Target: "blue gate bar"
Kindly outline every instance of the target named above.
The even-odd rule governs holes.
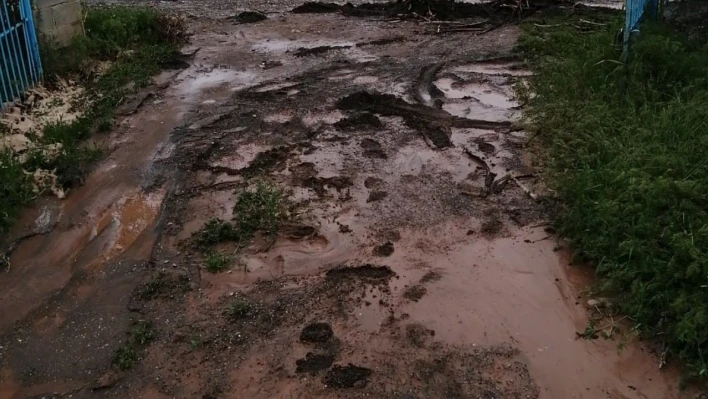
[[[16,4],[8,5],[7,0],[0,0],[0,110],[7,104],[21,98],[25,91],[42,79],[42,71],[37,37],[35,31],[31,7],[29,0],[17,0]]]
[[[623,59],[627,57],[629,49],[629,45],[631,34],[636,29],[645,13],[648,12],[651,18],[657,18],[658,6],[658,0],[626,0],[625,22],[623,30]]]

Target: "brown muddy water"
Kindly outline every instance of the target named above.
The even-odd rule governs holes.
[[[237,25],[221,20],[195,20],[192,48],[199,48],[192,67],[157,77],[155,96],[100,142],[111,150],[86,181],[63,200],[43,199],[25,213],[10,237],[19,242],[11,256],[11,269],[0,276],[0,361],[0,398],[53,397],[178,398],[675,398],[692,396],[679,392],[677,371],[660,367],[655,352],[624,329],[612,339],[581,340],[590,312],[584,290],[593,279],[589,270],[571,265],[565,250],[549,230],[541,205],[527,193],[544,196],[543,186],[524,152],[525,132],[513,128],[523,111],[513,97],[513,85],[530,75],[520,62],[510,57],[519,32],[514,26],[500,28],[478,40],[464,34],[425,36],[417,23],[348,18],[340,15],[299,15],[284,13],[253,25]],[[211,218],[230,220],[239,192],[264,179],[280,186],[297,206],[294,219],[273,241],[259,236],[242,246],[224,242],[215,249],[235,255],[228,271],[212,274],[204,270],[204,252],[194,246],[191,237]],[[150,320],[157,338],[144,348],[136,348],[133,370],[124,371],[111,364],[115,353],[127,340],[133,319]]]

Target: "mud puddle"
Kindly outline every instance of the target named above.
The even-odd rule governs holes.
[[[55,225],[51,232],[22,240],[13,254],[13,269],[0,280],[4,290],[2,365],[2,398],[68,392],[75,397],[188,397],[219,398],[324,397],[679,398],[675,373],[657,368],[658,361],[648,348],[627,335],[624,350],[617,351],[618,340],[578,340],[588,316],[583,290],[591,276],[571,266],[546,226],[543,209],[530,195],[543,196],[543,187],[522,149],[526,134],[513,126],[520,115],[511,87],[529,74],[509,57],[518,33],[513,26],[499,28],[484,41],[470,41],[466,35],[426,36],[417,34],[415,22],[362,21],[332,14],[314,15],[287,14],[250,25],[195,20],[195,46],[203,45],[193,66],[181,73],[163,94],[124,122],[125,129],[114,134],[116,149],[67,201],[27,212],[25,230]],[[196,246],[193,235],[215,217],[238,228],[234,207],[245,193],[265,181],[278,188],[288,219],[272,232],[257,231],[246,239],[226,239],[206,248]],[[155,341],[136,352],[132,370],[120,370],[110,364],[117,349],[126,343],[132,317],[151,321]],[[295,51],[376,42],[299,57]],[[207,271],[209,256],[226,266]],[[461,53],[490,61],[471,61]],[[433,73],[421,73],[444,61]]]

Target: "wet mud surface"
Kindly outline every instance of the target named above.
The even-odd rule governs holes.
[[[191,67],[160,77],[170,85],[153,95],[101,143],[113,149],[81,186],[63,201],[44,199],[28,210],[12,234],[22,238],[12,252],[10,271],[0,274],[0,398],[62,397],[83,398],[355,398],[681,398],[675,372],[657,369],[658,360],[648,347],[630,338],[620,352],[617,341],[578,339],[588,317],[583,289],[592,280],[589,271],[571,266],[563,248],[547,233],[543,207],[528,194],[545,194],[524,151],[525,132],[515,127],[522,111],[513,98],[513,85],[530,75],[511,53],[519,33],[514,26],[502,27],[478,41],[465,34],[425,36],[417,22],[356,19],[324,10],[314,14],[242,15],[243,20],[193,20],[195,59]],[[206,271],[207,252],[195,245],[193,235],[215,217],[235,223],[233,209],[240,195],[264,180],[284,190],[293,221],[271,235],[257,233],[244,243],[225,239],[211,249],[229,256],[227,269],[214,274]],[[135,350],[132,370],[122,370],[113,363],[118,350],[134,340],[132,329],[137,320],[150,321],[155,339]]]

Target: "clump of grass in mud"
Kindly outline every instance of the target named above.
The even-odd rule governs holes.
[[[124,345],[117,350],[112,363],[121,370],[127,370],[131,369],[139,358],[139,353],[148,345],[156,339],[156,333],[149,321],[139,320],[134,323],[129,335],[129,337],[125,345]]]
[[[85,15],[86,36],[77,36],[69,46],[60,49],[47,42],[41,46],[45,79],[48,86],[61,79],[77,81],[86,88],[86,98],[73,106],[82,108],[82,116],[70,122],[60,121],[47,125],[40,134],[30,134],[34,145],[21,156],[6,149],[0,154],[0,176],[4,185],[0,188],[0,231],[7,230],[11,225],[18,211],[48,187],[41,186],[27,176],[38,171],[53,171],[57,178],[56,185],[62,188],[68,188],[80,183],[91,164],[100,156],[100,149],[85,147],[80,144],[95,131],[105,131],[111,129],[114,108],[130,93],[149,84],[155,74],[175,59],[179,46],[186,41],[186,23],[183,19],[166,15],[152,9],[121,6],[117,7],[87,7]],[[107,70],[97,73],[94,66],[100,63],[110,63]],[[47,148],[56,148],[48,156]]]
[[[601,279],[600,290],[619,297],[616,301],[620,311],[630,317],[643,334],[656,337],[669,353],[685,362],[692,376],[708,376],[708,226],[708,121],[705,111],[708,107],[708,57],[705,43],[689,42],[671,32],[668,26],[646,24],[633,44],[626,67],[616,61],[620,56],[613,50],[616,28],[621,25],[621,16],[615,16],[593,32],[580,32],[567,20],[547,22],[545,27],[527,26],[520,47],[530,61],[535,73],[530,79],[529,91],[520,92],[529,106],[526,113],[537,129],[541,160],[545,165],[551,185],[560,200],[554,217],[558,232],[570,240],[578,259],[593,262]]]
[[[255,317],[258,313],[256,305],[252,302],[246,298],[236,298],[229,303],[225,312],[226,317],[231,321],[234,322],[246,319],[251,319]]]
[[[242,244],[249,240],[258,232],[273,238],[284,224],[293,220],[292,203],[288,198],[285,192],[274,183],[261,180],[252,187],[240,193],[233,210],[233,222],[227,222],[220,219],[212,219],[207,222],[204,227],[193,235],[194,242],[201,248],[207,248],[221,242],[232,241]]]
[[[205,268],[208,272],[213,273],[218,273],[228,269],[234,260],[233,256],[216,251],[208,251],[205,255]]]

